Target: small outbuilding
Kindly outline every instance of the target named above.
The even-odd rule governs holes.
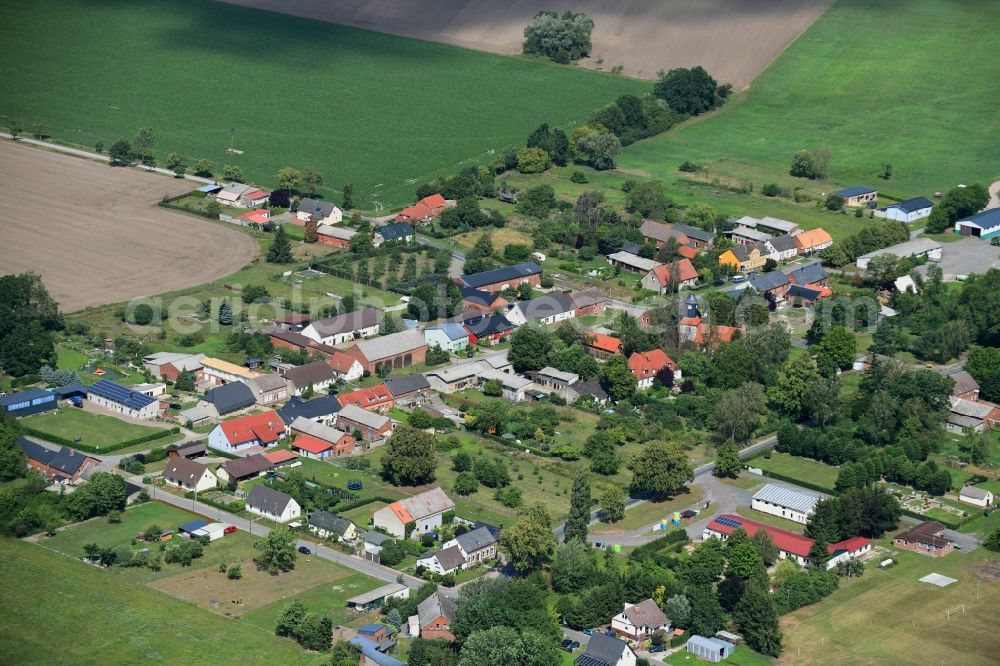
[[[722,661],[732,655],[735,650],[736,646],[731,643],[712,637],[706,637],[694,635],[687,641],[687,652],[694,655],[701,660],[713,663],[717,663]]]
[[[985,508],[993,505],[994,498],[993,493],[989,490],[969,485],[962,488],[959,494],[959,500],[966,503]]]

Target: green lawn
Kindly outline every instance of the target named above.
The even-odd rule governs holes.
[[[819,485],[821,487],[832,490],[835,484],[838,472],[837,468],[808,458],[792,456],[788,454],[774,452],[770,459],[760,456],[749,462],[750,466],[762,468],[765,472],[771,471],[782,474],[792,478]]]
[[[961,183],[991,181],[1000,174],[996,156],[1000,150],[1000,114],[996,114],[997,98],[982,82],[1000,80],[1000,63],[995,46],[1000,24],[1000,3],[984,0],[955,3],[948,0],[910,0],[903,11],[900,3],[873,3],[866,0],[839,0],[754,81],[749,91],[736,97],[716,114],[628,148],[620,161],[622,168],[644,171],[662,179],[677,176],[676,167],[686,159],[706,165],[710,175],[751,180],[759,186],[772,181],[786,187],[803,186],[816,195],[840,185],[871,185],[894,197],[925,196]],[[814,184],[787,175],[792,155],[803,148],[827,147],[831,151],[830,182]],[[892,180],[884,182],[877,178],[884,163],[892,163]]]
[[[87,412],[79,408],[63,407],[57,411],[26,418],[24,424],[39,431],[73,440],[76,435],[80,435],[82,444],[98,447],[112,445],[125,440],[129,440],[157,432],[160,429],[126,422],[109,415]],[[161,445],[168,440],[164,439],[144,444],[141,448],[148,448]]]
[[[748,507],[741,506],[736,509],[736,513],[752,520],[793,532],[800,533],[804,531],[805,525],[786,519],[763,512],[754,510]]]
[[[25,128],[42,121],[54,138],[90,147],[97,141],[133,137],[139,127],[153,127],[159,159],[174,151],[191,158],[241,166],[249,179],[273,186],[276,171],[286,165],[318,167],[327,178],[319,193],[338,200],[342,184],[355,183],[355,204],[370,209],[376,199],[389,206],[411,204],[417,182],[456,172],[461,161],[492,159],[487,152],[524,142],[529,132],[543,121],[566,127],[625,92],[649,90],[650,83],[523,58],[507,57],[215,2],[172,0],[138,3],[94,3],[83,0],[42,0],[26,5],[5,7],[0,35],[6,54],[0,69],[0,114],[22,119]],[[287,103],[285,96],[308,89],[309,103]],[[232,142],[242,155],[226,153]],[[233,73],[245,83],[232,84]]]
[[[1000,619],[1000,586],[996,582],[1000,569],[995,555],[980,549],[972,553],[955,554],[936,559],[908,552],[896,552],[893,556],[898,565],[882,570],[869,566],[861,579],[841,580],[840,588],[822,602],[793,612],[782,619],[785,662],[792,664],[821,664],[858,663],[912,665],[933,663],[960,664],[967,666],[995,664],[1000,642],[996,627]],[[932,571],[959,580],[943,589],[917,580]],[[966,603],[966,612],[946,620],[944,611],[962,603]]]
[[[57,361],[57,368],[65,370],[78,371],[87,363],[88,357],[83,353],[58,344],[57,349],[58,356]]]
[[[689,492],[677,496],[665,501],[658,502],[646,501],[627,508],[624,519],[615,523],[607,523],[599,522],[590,527],[591,533],[608,535],[613,540],[613,535],[649,526],[661,520],[669,519],[673,511],[679,511],[689,508],[703,499],[704,495],[703,491],[697,487],[692,487]]]
[[[739,645],[731,657],[720,663],[729,664],[733,664],[741,666],[764,666],[774,663],[771,659],[755,652],[745,645]],[[700,666],[706,662],[700,660],[693,655],[687,653],[686,648],[674,653],[666,659],[666,663],[672,666]]]
[[[0,538],[0,574],[4,581],[4,606],[17,612],[8,612],[0,630],[0,662],[11,664],[60,664],[165,662],[201,665],[265,663],[298,664],[321,664],[327,660],[323,655],[303,652],[295,643],[264,630],[217,615],[83,563],[24,542]]]
[[[335,626],[347,624],[361,616],[355,611],[346,607],[346,599],[378,587],[382,582],[361,574],[355,574],[329,583],[322,584],[302,593],[284,598],[252,611],[241,617],[242,621],[267,631],[273,631],[277,618],[283,608],[294,600],[302,602],[310,612],[318,612],[330,617]]]

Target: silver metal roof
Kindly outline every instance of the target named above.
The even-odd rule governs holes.
[[[768,483],[753,496],[754,500],[764,501],[804,513],[811,511],[817,502],[822,499],[821,495],[806,492],[775,484]]]

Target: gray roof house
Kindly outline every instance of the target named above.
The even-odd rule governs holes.
[[[478,288],[504,283],[508,283],[515,288],[519,283],[533,275],[538,275],[542,273],[542,269],[534,262],[524,262],[518,264],[473,274],[459,276],[456,281],[469,287]]]
[[[286,520],[289,513],[298,514],[299,507],[296,501],[289,495],[265,485],[259,483],[253,485],[246,501],[247,510],[274,518],[278,520]]]
[[[301,216],[307,215],[312,219],[318,222],[324,221],[332,216],[337,208],[334,204],[330,202],[317,200],[312,198],[306,197],[301,200],[296,212]]]
[[[337,375],[325,361],[320,360],[293,368],[284,374],[284,378],[291,385],[290,387],[297,396],[311,386],[318,391],[336,381]]]
[[[308,525],[316,531],[324,532],[328,534],[334,534],[340,538],[344,538],[352,533],[356,531],[354,524],[349,520],[326,511],[319,510],[311,513],[308,519]]]
[[[497,543],[496,537],[484,526],[454,537],[458,545],[467,556]]]
[[[231,382],[207,391],[199,406],[213,408],[218,417],[250,407],[256,404],[256,397],[252,389],[246,384],[242,382]]]
[[[381,238],[381,242],[404,241],[408,241],[412,239],[414,235],[414,228],[409,224],[401,222],[397,223],[390,223],[375,229],[375,235]],[[377,245],[382,243],[376,243]]]
[[[626,663],[635,664],[635,656],[628,657],[626,652],[631,652],[629,646],[621,640],[596,632],[590,637],[584,653],[577,657],[574,663],[578,666],[615,666]]]

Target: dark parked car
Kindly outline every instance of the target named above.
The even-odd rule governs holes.
[[[648,650],[652,653],[658,652],[662,652],[666,651],[668,645],[664,644],[660,644],[662,645],[656,645],[652,647]]]
[[[300,546],[298,549],[299,553],[307,555],[311,553],[311,551],[308,547],[304,546]]]
[[[570,643],[569,649],[571,652],[576,650],[580,648],[581,647],[581,643],[575,640]]]
[[[582,633],[588,636],[592,636],[594,632],[594,630],[590,628],[586,628],[582,630]]]
[[[568,652],[572,652],[572,648],[571,646],[573,641],[569,639],[564,639],[561,643],[561,649],[568,651]]]

